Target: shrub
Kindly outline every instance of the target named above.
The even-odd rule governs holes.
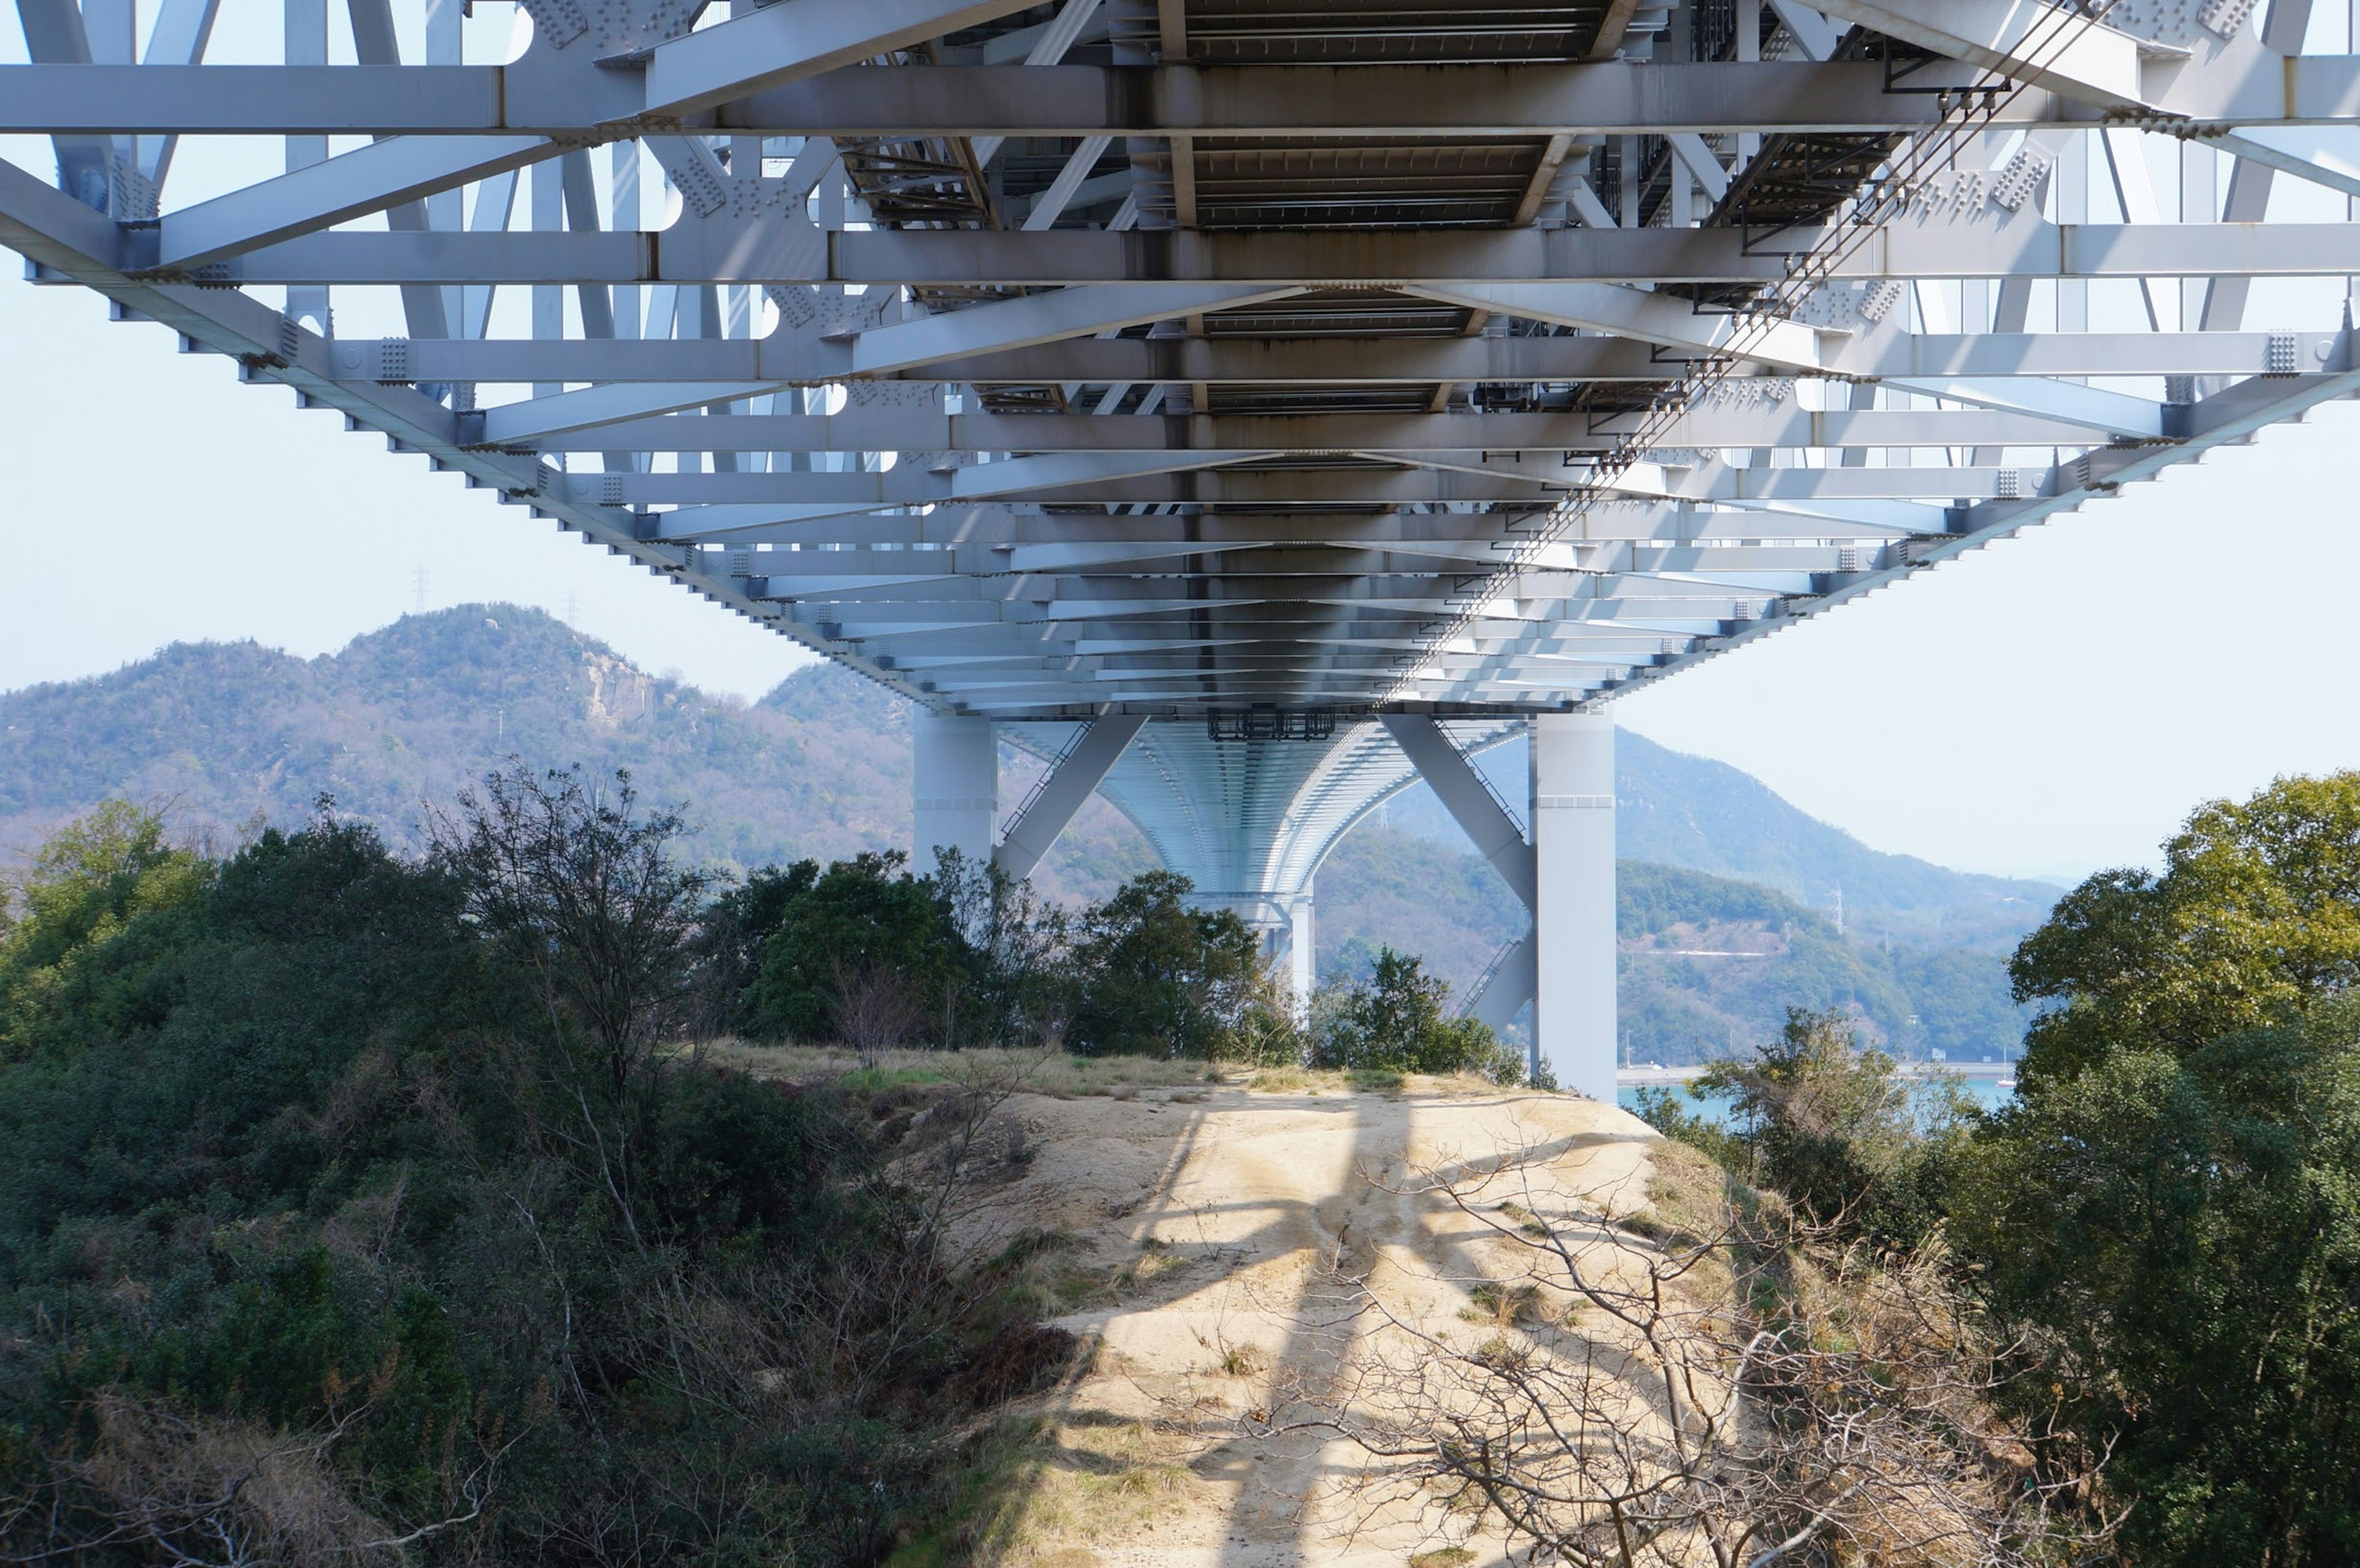
[[[1504,1085],[1523,1083],[1524,1063],[1480,1020],[1446,1016],[1449,987],[1440,978],[1425,974],[1420,959],[1383,948],[1377,953],[1370,977],[1326,993],[1314,1009],[1312,1064],[1323,1068],[1417,1073],[1479,1073]]]
[[[1229,1048],[1268,1001],[1268,980],[1256,935],[1232,910],[1195,908],[1186,901],[1194,887],[1186,877],[1153,870],[1134,877],[1082,916],[1071,959],[1076,996],[1068,1044],[1079,1054],[1150,1054],[1209,1058]]]
[[[920,1018],[945,1043],[954,1043],[960,998],[976,979],[977,957],[955,921],[952,904],[933,881],[911,875],[900,853],[866,853],[821,869],[814,862],[800,862],[783,873],[783,886],[766,889],[765,899],[774,900],[776,927],[763,945],[760,973],[748,996],[744,1017],[757,1037],[825,1042],[843,1039],[849,1000],[866,1021],[888,1011],[873,992],[889,989],[901,1017]]]
[[[718,1563],[874,1563],[929,1501],[937,1462],[977,1395],[956,1374],[977,1346],[1030,1343],[996,1301],[1000,1281],[962,1272],[934,1236],[956,1173],[934,1158],[923,1200],[885,1174],[912,1119],[850,1116],[830,1093],[790,1093],[653,1047],[674,1029],[713,944],[679,920],[694,883],[675,867],[677,818],[577,783],[508,776],[461,807],[439,855],[409,861],[330,812],[215,863],[169,846],[155,819],[112,807],[48,845],[14,895],[0,948],[0,1560],[119,1563],[203,1560]]]
[[[1730,1094],[1733,1129],[1724,1141],[1676,1123],[1665,1129],[1732,1165],[1741,1177],[1786,1194],[1812,1219],[1888,1243],[1915,1245],[1939,1221],[1946,1181],[1977,1115],[1956,1082],[1939,1076],[1913,1088],[1883,1051],[1861,1049],[1848,1015],[1791,1008],[1781,1036],[1749,1060],[1713,1062],[1688,1088],[1693,1098]]]

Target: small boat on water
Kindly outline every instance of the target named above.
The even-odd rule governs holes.
[[[2016,1080],[2011,1076],[2005,1076],[1996,1080],[1996,1086],[2000,1091],[2013,1093],[2016,1086]]]

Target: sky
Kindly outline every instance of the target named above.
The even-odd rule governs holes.
[[[173,333],[151,322],[110,323],[105,300],[80,289],[37,288],[0,277],[0,690],[109,670],[176,639],[255,639],[306,657],[330,651],[420,605],[433,608],[496,599],[539,606],[613,644],[651,671],[677,670],[706,690],[759,695],[809,657],[798,648],[464,483],[459,474],[432,473],[424,456],[391,453],[379,435],[346,432],[337,413],[298,410],[293,391],[273,384],[240,385],[235,362],[216,355],[179,355]]]

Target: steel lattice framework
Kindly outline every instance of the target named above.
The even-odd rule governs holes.
[[[1478,748],[1529,715],[1583,709],[2360,388],[2347,298],[2360,262],[2360,56],[2306,49],[2355,30],[2301,0],[2132,0],[2074,7],[2011,0],[522,0],[504,53],[446,0],[284,0],[262,62],[208,63],[222,0],[16,0],[29,63],[0,67],[0,136],[51,138],[55,175],[0,162],[0,236],[44,283],[79,285],[572,530],[946,714],[1037,723],[1025,744],[1053,756],[1072,726],[1110,715],[1157,721],[1104,781],[1167,855],[1221,895],[1285,904],[1352,817],[1411,776],[1371,718],[1425,714]],[[212,182],[184,201],[167,176],[202,150]]]
[[[1404,708],[1468,716],[1563,708],[1623,691],[2353,390],[2340,284],[2309,294],[2311,331],[2247,330],[2252,281],[2360,274],[2360,233],[2340,219],[2360,175],[2332,144],[2360,114],[2360,59],[2302,54],[2308,1],[2120,0],[2101,16],[2016,0],[1527,4],[899,0],[522,0],[530,39],[510,64],[469,63],[458,8],[348,0],[349,54],[320,0],[288,5],[283,65],[202,64],[220,0],[165,0],[142,31],[127,0],[17,0],[31,64],[0,69],[0,131],[53,137],[57,180],[0,168],[0,234],[42,281],[80,283],[350,418],[937,709],[1017,719]],[[280,169],[178,206],[165,179],[184,139],[285,137]],[[2336,192],[2329,222],[2269,222],[2273,181]]]

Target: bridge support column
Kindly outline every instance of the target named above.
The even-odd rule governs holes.
[[[1531,817],[1535,865],[1535,994],[1533,1062],[1549,1062],[1563,1087],[1612,1105],[1616,1088],[1617,979],[1613,720],[1607,713],[1543,714],[1534,722],[1531,744]]]
[[[1291,997],[1297,1018],[1307,1018],[1316,984],[1314,900],[1308,890],[1290,907],[1289,982]]]
[[[920,713],[914,717],[912,793],[914,825],[912,870],[923,874],[931,871],[937,848],[955,848],[976,868],[989,864],[993,855],[998,789],[997,745],[993,724],[989,719]]]

